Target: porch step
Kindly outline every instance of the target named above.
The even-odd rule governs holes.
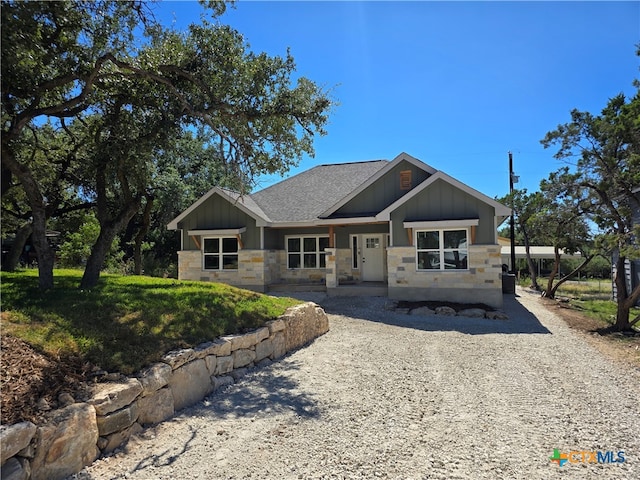
[[[268,292],[326,292],[326,284],[314,284],[272,284],[268,286]]]
[[[352,285],[341,285],[336,288],[327,289],[327,294],[331,296],[381,296],[385,297],[388,296],[388,289],[386,285],[377,285],[357,284]]]

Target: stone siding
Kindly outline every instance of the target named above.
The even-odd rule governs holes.
[[[497,245],[471,245],[468,251],[468,270],[460,271],[416,271],[415,247],[391,247],[387,249],[389,297],[393,299],[414,301],[427,300],[435,300],[468,303],[483,303],[499,309],[502,305],[501,262],[501,248]]]
[[[94,461],[102,454],[107,454],[122,446],[131,436],[141,432],[144,426],[159,423],[172,417],[176,411],[196,403],[209,394],[235,382],[251,367],[265,365],[310,342],[330,330],[328,319],[323,309],[313,303],[306,303],[288,309],[281,317],[252,332],[240,335],[228,335],[195,347],[167,353],[160,362],[143,370],[133,377],[123,377],[120,381],[96,384],[92,397],[87,403],[76,403],[54,412],[46,424],[37,426],[28,421],[0,428],[0,442],[2,449],[2,479],[34,479],[59,480],[69,477]]]
[[[266,286],[270,284],[273,270],[270,265],[274,262],[273,255],[268,251],[243,249],[238,252],[238,270],[203,270],[201,250],[184,250],[178,252],[178,279],[183,280],[189,280],[218,282],[260,292],[266,291]]]

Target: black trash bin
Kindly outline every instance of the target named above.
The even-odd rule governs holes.
[[[516,278],[516,274],[502,273],[502,292],[508,294],[515,294]]]

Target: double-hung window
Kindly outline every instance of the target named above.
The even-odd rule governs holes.
[[[307,269],[322,268],[326,268],[326,255],[324,250],[329,247],[329,236],[302,236],[300,237],[286,237],[287,255],[287,268],[292,269],[303,268]]]
[[[416,256],[418,270],[464,270],[468,269],[468,229],[439,230],[425,230],[416,232]]]
[[[204,270],[238,270],[238,237],[205,237],[202,244],[203,252],[203,264]]]

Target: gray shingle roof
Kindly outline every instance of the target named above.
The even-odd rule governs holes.
[[[386,159],[373,161],[350,163],[322,165],[318,166],[250,195],[251,198],[273,222],[303,222],[315,220],[321,214],[347,195],[389,163]]]

